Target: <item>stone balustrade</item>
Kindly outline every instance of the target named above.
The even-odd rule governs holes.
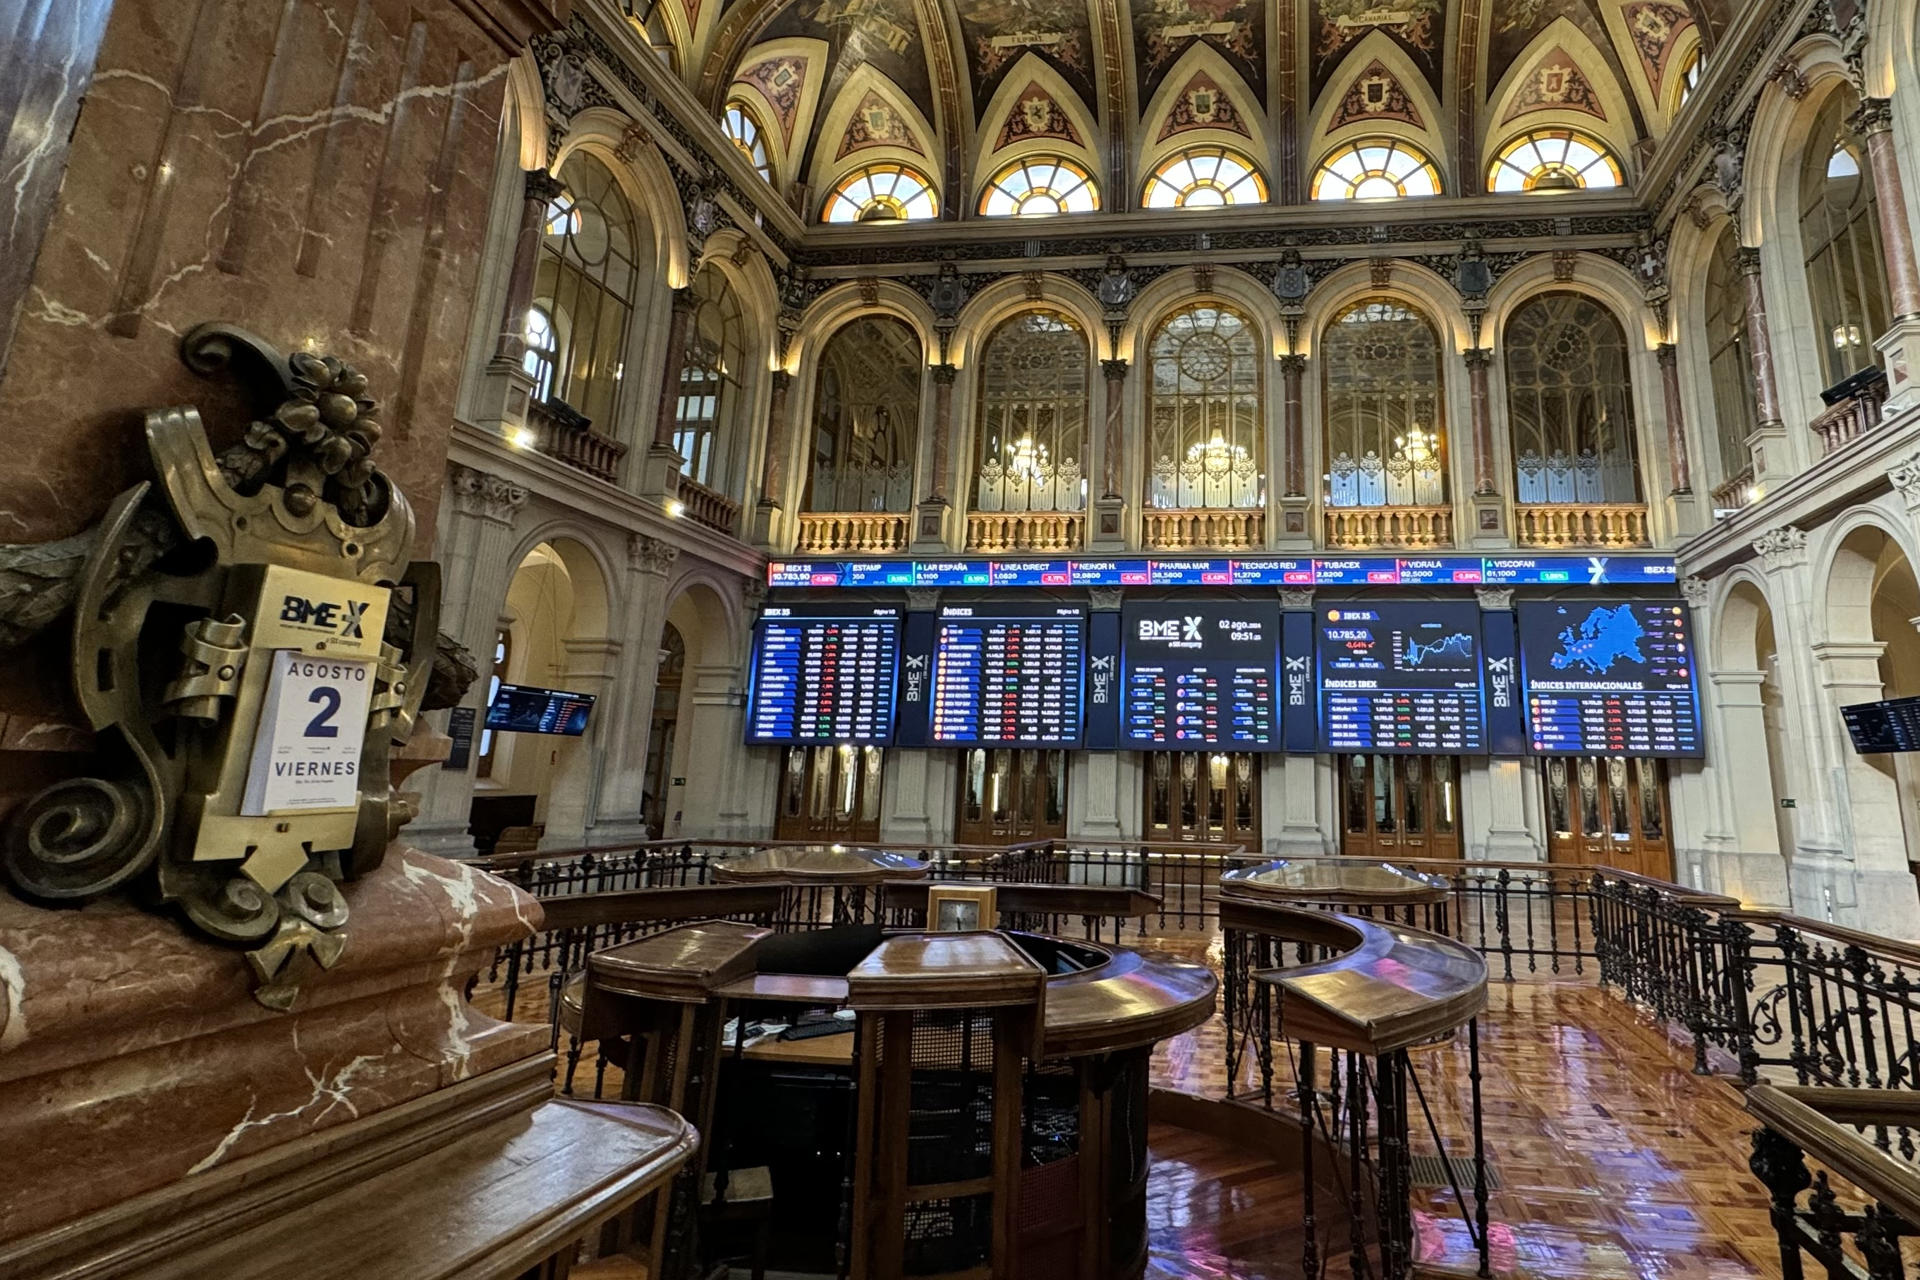
[[[1452,508],[1436,506],[1380,506],[1376,507],[1329,507],[1325,511],[1326,544],[1330,549],[1353,550],[1390,547],[1412,549],[1426,549],[1452,546],[1454,541]]]
[[[1031,551],[1052,553],[1078,550],[1083,546],[1086,518],[1084,512],[1038,511],[970,512],[967,522],[967,550],[985,553]]]
[[[1649,545],[1647,505],[1639,503],[1589,504],[1561,503],[1557,504],[1516,505],[1514,509],[1515,543],[1520,546],[1535,548],[1629,548]]]
[[[528,407],[527,426],[534,434],[534,446],[540,452],[576,469],[611,483],[617,481],[619,465],[628,450],[626,445],[592,430],[589,420],[562,403],[531,400]]]
[[[731,536],[737,536],[740,503],[683,475],[678,482],[678,497],[683,505],[683,518]]]
[[[1258,508],[1202,509],[1148,509],[1143,512],[1143,545],[1148,550],[1206,549],[1235,550],[1259,549],[1265,545],[1265,511]]]
[[[909,515],[905,513],[881,512],[845,512],[841,513],[802,513],[798,518],[799,530],[795,553],[852,552],[863,554],[889,554],[906,550],[909,539]]]

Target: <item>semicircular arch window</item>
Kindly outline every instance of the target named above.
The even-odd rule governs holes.
[[[828,197],[822,215],[823,222],[837,224],[926,220],[938,216],[938,203],[930,181],[916,170],[898,163],[881,163],[862,167],[843,177]]]
[[[1345,310],[1326,330],[1321,340],[1326,501],[1329,507],[1436,507],[1448,504],[1445,406],[1440,338],[1429,319],[1401,301],[1382,297],[1363,301]]]
[[[1423,152],[1402,141],[1385,137],[1364,139],[1339,148],[1323,162],[1313,177],[1311,199],[1318,201],[1436,196],[1442,192],[1439,171]]]
[[[1267,198],[1266,182],[1250,160],[1224,147],[1207,146],[1188,149],[1164,160],[1147,180],[1142,199],[1144,207],[1155,209],[1215,207],[1264,202]]]
[[[1265,502],[1264,411],[1260,370],[1262,342],[1256,327],[1244,316],[1217,303],[1202,302],[1172,314],[1155,332],[1148,351],[1151,365],[1148,436],[1149,505],[1156,508],[1224,509],[1259,507]]]
[[[757,173],[765,180],[772,184],[773,178],[769,155],[762,131],[756,119],[744,103],[735,100],[728,103],[722,119],[723,132],[748,159]]]
[[[1056,156],[1036,155],[1023,158],[1002,169],[989,184],[980,201],[979,212],[985,216],[1034,216],[1097,211],[1100,206],[1098,189],[1090,174],[1078,163]]]
[[[1620,187],[1625,179],[1619,163],[1605,145],[1587,135],[1570,129],[1537,129],[1509,141],[1500,149],[1489,171],[1488,186],[1493,193],[1610,189]]]

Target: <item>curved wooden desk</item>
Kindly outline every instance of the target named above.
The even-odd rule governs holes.
[[[849,1214],[850,1274],[857,1280],[916,1275],[1056,1274],[1064,1280],[1119,1280],[1140,1275],[1146,1256],[1144,1148],[1150,1047],[1212,1017],[1218,982],[1207,967],[1144,956],[1124,948],[1014,932],[884,933],[874,924],[780,933],[733,922],[708,921],[639,939],[589,957],[579,1014],[585,1038],[628,1039],[627,1096],[676,1105],[715,1137],[699,1152],[700,1173],[768,1166],[776,1223],[789,1196],[802,1199],[807,1230]],[[786,1022],[807,1008],[856,1010],[857,1033],[737,1044],[723,1033],[755,1016]],[[805,1130],[806,1143],[780,1142],[774,1131],[825,1110],[820,1077],[835,1080],[857,1123]],[[787,1153],[828,1151],[838,1173],[820,1170]],[[852,1196],[833,1204],[844,1182]]]

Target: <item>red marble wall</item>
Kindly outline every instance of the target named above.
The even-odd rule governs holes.
[[[422,515],[419,546],[429,548],[467,323],[482,245],[509,57],[537,27],[564,17],[565,0],[115,0],[74,135],[59,201],[23,299],[0,391],[0,432],[8,463],[0,469],[0,542],[32,542],[72,533],[93,521],[113,495],[146,474],[140,410],[150,406],[197,402],[212,417],[225,393],[186,371],[176,356],[177,337],[206,319],[236,322],[284,348],[308,346],[359,365],[383,404],[383,461]]]

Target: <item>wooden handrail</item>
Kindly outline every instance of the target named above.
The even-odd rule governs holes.
[[[1920,1221],[1920,1169],[1892,1153],[1880,1150],[1872,1140],[1850,1127],[1854,1125],[1913,1125],[1920,1122],[1920,1094],[1901,1090],[1877,1090],[1811,1086],[1782,1086],[1760,1083],[1746,1091],[1745,1108],[1776,1133],[1868,1195],[1908,1221]]]
[[[996,908],[999,913],[1141,919],[1159,910],[1161,898],[1133,888],[1067,884],[1003,883],[996,885]],[[882,887],[883,910],[926,910],[929,889],[939,886],[937,881],[892,881]]]
[[[548,931],[671,920],[693,920],[740,915],[772,915],[778,912],[787,886],[778,883],[655,888],[558,896],[539,901],[544,914],[542,929]]]
[[[1782,912],[1741,908],[1720,913],[1724,918],[1745,923],[1757,923],[1794,928],[1804,934],[1816,935],[1845,945],[1854,946],[1881,956],[1912,964],[1920,964],[1920,945],[1850,929],[1822,921]]]

